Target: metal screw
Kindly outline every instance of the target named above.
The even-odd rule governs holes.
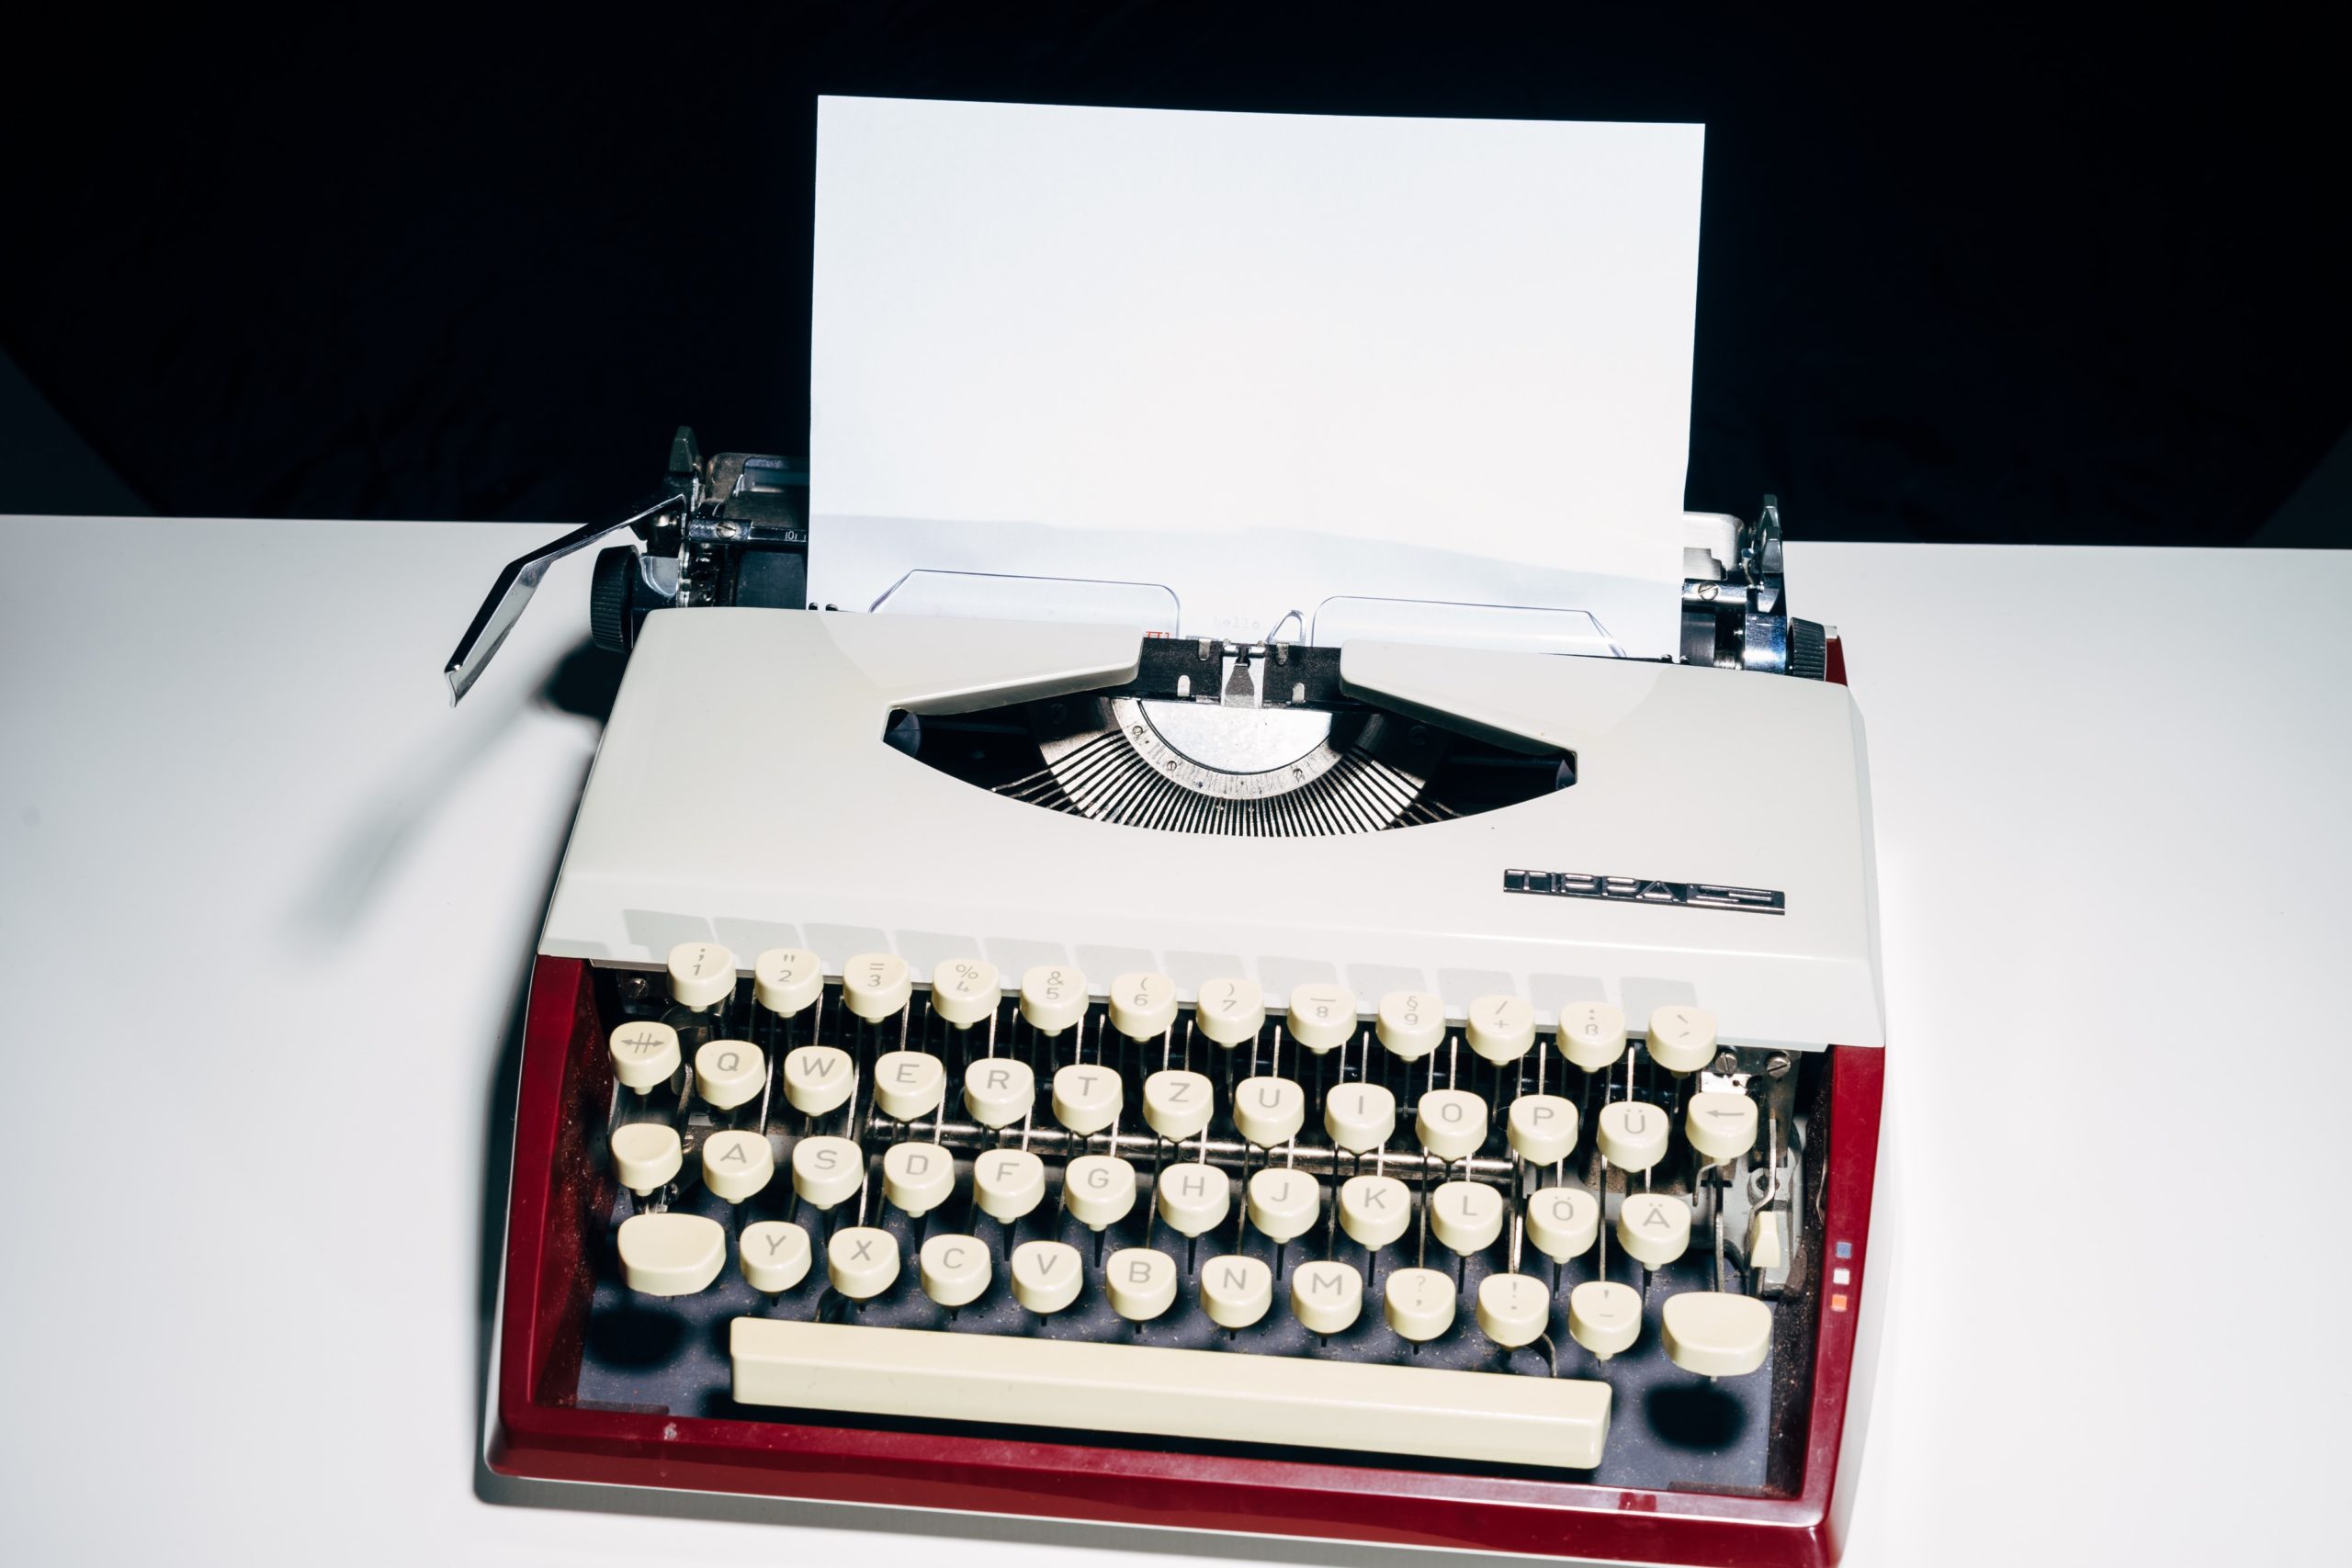
[[[624,998],[630,1001],[642,1000],[650,990],[650,980],[644,974],[631,973],[622,976],[619,982],[619,989]]]
[[[1738,1055],[1735,1049],[1726,1047],[1718,1052],[1713,1069],[1718,1073],[1726,1075],[1737,1073],[1739,1066]]]
[[[1792,1068],[1792,1064],[1788,1055],[1776,1053],[1767,1062],[1765,1069],[1768,1076],[1776,1079],[1785,1077]]]
[[[741,537],[741,530],[740,524],[730,521],[724,521],[719,523],[715,532],[718,537],[724,540],[733,540]]]
[[[1699,584],[1698,595],[1703,602],[1712,602],[1718,597],[1719,590],[1716,584],[1710,582]]]

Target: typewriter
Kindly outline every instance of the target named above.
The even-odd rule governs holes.
[[[490,1453],[500,1472],[556,1480],[1646,1563],[1827,1563],[1839,1551],[1870,1382],[1883,1037],[1865,752],[1835,633],[1788,614],[1779,515],[1686,517],[1680,659],[1664,661],[1353,640],[1339,648],[1150,636],[1115,625],[831,610],[807,602],[807,470],[781,458],[702,452],[680,432],[662,498],[595,560],[594,639],[628,659],[538,943],[521,1067]],[[589,527],[507,569],[448,669],[462,694],[553,558],[607,536]]]

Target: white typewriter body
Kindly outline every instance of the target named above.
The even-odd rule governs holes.
[[[1678,1001],[1710,1010],[1724,1044],[1804,1049],[1883,1043],[1866,758],[1858,708],[1844,685],[1658,662],[1368,642],[1345,647],[1340,677],[1351,696],[1574,753],[1573,786],[1470,818],[1331,837],[1222,837],[1131,827],[1040,808],[934,772],[884,741],[891,713],[949,714],[1113,685],[1134,676],[1143,634],[1126,627],[712,606],[646,616],[571,840],[540,946],[547,955],[657,969],[676,942],[713,939],[740,954],[797,945],[830,956],[895,951],[922,976],[947,957],[978,952],[1012,977],[1033,964],[1074,964],[1099,993],[1125,971],[1166,973],[1188,1002],[1202,981],[1237,974],[1258,980],[1275,1008],[1294,985],[1337,980],[1369,1011],[1391,989],[1434,991],[1457,1010],[1485,992],[1526,996],[1546,1025],[1570,1001],[1608,1000],[1634,1021]],[[1668,883],[1781,894],[1781,912],[1673,901]],[[1547,896],[1506,888],[1512,870],[1609,880],[1601,896]]]

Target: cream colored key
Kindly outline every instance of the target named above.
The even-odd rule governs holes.
[[[1123,1220],[1133,1208],[1138,1186],[1134,1167],[1123,1158],[1106,1156],[1083,1156],[1070,1160],[1064,1173],[1064,1201],[1069,1212],[1083,1224],[1097,1231]]]
[[[1411,1220],[1411,1195],[1401,1180],[1383,1175],[1358,1175],[1341,1184],[1339,1200],[1341,1228],[1357,1243],[1375,1250],[1394,1242],[1404,1234]]]
[[[678,1132],[664,1122],[636,1122],[623,1125],[613,1130],[609,1141],[616,1178],[625,1188],[643,1197],[665,1186],[677,1176],[683,1165],[683,1150]]]
[[[1329,1052],[1353,1038],[1358,1023],[1354,996],[1344,987],[1330,983],[1316,983],[1292,988],[1285,1024],[1293,1037],[1309,1051],[1319,1055]]]
[[[1626,1044],[1625,1021],[1622,1010],[1611,1004],[1587,1001],[1569,1004],[1561,1010],[1556,1043],[1558,1049],[1571,1063],[1591,1073],[1611,1066],[1623,1055]]]
[[[1638,1173],[1656,1166],[1668,1150],[1670,1124],[1668,1114],[1663,1108],[1639,1101],[1613,1101],[1604,1106],[1597,1118],[1596,1139],[1600,1152],[1613,1166]]]
[[[880,1055],[875,1061],[873,1089],[876,1107],[882,1114],[904,1122],[930,1116],[943,1106],[946,1085],[945,1066],[939,1057],[917,1051],[894,1051]]]
[[[808,1275],[812,1257],[809,1236],[799,1224],[766,1220],[744,1227],[739,1237],[739,1264],[743,1276],[754,1290],[771,1295],[793,1289]]]
[[[786,1055],[782,1067],[786,1100],[796,1110],[808,1116],[825,1116],[847,1102],[855,1084],[854,1063],[846,1052],[832,1046],[813,1045],[796,1048]]]
[[[1208,1260],[1201,1269],[1199,1288],[1204,1309],[1213,1322],[1228,1329],[1247,1328],[1263,1319],[1272,1302],[1272,1271],[1266,1262],[1249,1256],[1226,1256]]]
[[[1746,1252],[1748,1269],[1758,1270],[1775,1269],[1784,1266],[1786,1260],[1781,1217],[1776,1211],[1759,1208],[1751,1211],[1747,1230]]]
[[[842,998],[852,1013],[871,1022],[895,1017],[908,1003],[911,996],[911,974],[906,963],[896,955],[885,953],[861,953],[845,960],[842,969]]]
[[[994,1016],[1001,998],[1000,977],[995,965],[975,956],[946,959],[934,967],[931,983],[931,1007],[937,1015],[954,1027],[968,1028]]]
[[[1758,1118],[1757,1102],[1745,1094],[1728,1091],[1706,1091],[1692,1095],[1687,1104],[1685,1125],[1687,1136],[1693,1148],[1713,1164],[1726,1163],[1736,1159],[1755,1145]]]
[[[1465,1037],[1473,1051],[1486,1060],[1498,1064],[1514,1062],[1524,1056],[1535,1040],[1535,1013],[1531,1004],[1517,996],[1489,995],[1475,998],[1469,1010]]]
[[[968,1113],[983,1127],[1001,1128],[1019,1122],[1033,1112],[1035,1097],[1035,1073],[1026,1063],[1008,1057],[989,1057],[972,1061],[966,1070],[963,1100]]]
[[[1048,1035],[1057,1034],[1081,1021],[1087,1010],[1089,998],[1085,976],[1073,966],[1063,964],[1032,966],[1023,975],[1020,989],[1020,1010],[1023,1018],[1038,1031]]]
[[[903,1141],[886,1149],[882,1162],[885,1199],[907,1213],[918,1217],[939,1206],[953,1195],[955,1181],[954,1157],[948,1150],[935,1144]]]
[[[1276,1242],[1286,1242],[1306,1232],[1317,1220],[1321,1207],[1319,1184],[1313,1176],[1288,1167],[1268,1167],[1252,1173],[1247,1184],[1247,1213],[1250,1223],[1261,1233]]]
[[[1483,1250],[1498,1237],[1508,1204],[1501,1192],[1488,1184],[1468,1181],[1447,1181],[1435,1188],[1429,1200],[1431,1233],[1449,1249],[1466,1255]]]
[[[1545,1094],[1527,1094],[1511,1100],[1507,1115],[1509,1143],[1515,1155],[1537,1167],[1555,1166],[1568,1157],[1575,1146],[1579,1121],[1577,1104],[1561,1097]]]
[[[759,1094],[766,1084],[767,1067],[764,1053],[757,1046],[739,1041],[710,1041],[698,1048],[695,1058],[696,1094],[716,1110],[726,1111],[748,1102]]]
[[[1294,1139],[1304,1124],[1306,1100],[1303,1089],[1294,1080],[1267,1077],[1244,1078],[1234,1089],[1232,1109],[1237,1128],[1247,1142],[1269,1148]]]
[[[1133,1040],[1142,1041],[1162,1037],[1175,1021],[1179,1002],[1174,981],[1163,975],[1136,972],[1120,975],[1113,981],[1108,1000],[1108,1014],[1113,1028]]]
[[[676,1072],[682,1061],[679,1038],[673,1027],[658,1021],[643,1021],[624,1024],[610,1035],[608,1048],[616,1079],[628,1088],[642,1092],[665,1084]]]
[[[1067,1308],[1074,1302],[1083,1283],[1085,1271],[1083,1258],[1076,1248],[1059,1241],[1032,1241],[1020,1244],[1011,1254],[1010,1268],[1014,1296],[1026,1310],[1045,1316]]]
[[[1390,1326],[1404,1338],[1418,1343],[1437,1338],[1453,1326],[1458,1304],[1455,1280],[1450,1273],[1423,1268],[1398,1269],[1390,1274],[1385,1285],[1385,1314]]]
[[[924,1294],[937,1304],[953,1309],[968,1304],[985,1293],[991,1278],[991,1249],[971,1235],[942,1235],[929,1237],[922,1244],[918,1256],[920,1283]]]
[[[1661,1311],[1661,1341],[1669,1359],[1685,1371],[1708,1377],[1737,1376],[1751,1372],[1762,1365],[1770,1344],[1773,1319],[1770,1309],[1762,1299],[1730,1292],[1688,1292],[1667,1297]]]
[[[1014,1149],[987,1150],[975,1156],[973,1164],[975,1192],[979,1208],[992,1217],[1009,1224],[1035,1211],[1046,1190],[1044,1163],[1035,1153]]]
[[[1110,1127],[1122,1111],[1124,1089],[1120,1073],[1101,1064],[1077,1064],[1059,1068],[1054,1077],[1051,1104],[1056,1120],[1073,1133],[1087,1136]]]
[[[1330,1089],[1326,1100],[1325,1129],[1337,1147],[1357,1153],[1367,1153],[1382,1147],[1394,1134],[1396,1112],[1395,1095],[1383,1086],[1351,1082]]]
[[[1179,1069],[1154,1071],[1145,1081],[1143,1091],[1145,1122],[1162,1136],[1179,1143],[1200,1134],[1207,1126],[1215,1110],[1213,1083],[1203,1074]]]
[[[1476,1153],[1487,1139],[1488,1112],[1485,1100],[1468,1090],[1439,1089],[1423,1094],[1417,1107],[1416,1132],[1423,1147],[1444,1161],[1459,1160]]]
[[[743,1315],[729,1325],[733,1397],[742,1404],[972,1424],[1120,1432],[1156,1443],[1170,1438],[1213,1439],[1326,1452],[1335,1445],[1431,1459],[1589,1471],[1603,1461],[1612,1392],[1599,1379],[1498,1374],[1427,1365],[1376,1365],[1314,1356],[1269,1356],[1076,1337],[962,1333]]]
[[[1114,1309],[1120,1316],[1135,1322],[1148,1322],[1163,1314],[1174,1302],[1180,1272],[1173,1258],[1165,1253],[1145,1248],[1126,1248],[1111,1253],[1104,1262],[1105,1292]]]
[[[697,1010],[707,1009],[730,996],[736,984],[735,959],[729,948],[714,942],[697,942],[679,944],[671,950],[666,963],[671,998],[682,1006]]]
[[[1350,1264],[1326,1260],[1303,1263],[1292,1273],[1291,1302],[1293,1314],[1307,1331],[1322,1337],[1340,1333],[1351,1327],[1360,1316],[1364,1287],[1362,1274]]]
[[[622,1222],[616,1238],[625,1282],[630,1290],[662,1297],[691,1295],[706,1289],[717,1277],[725,1262],[726,1231],[717,1222],[700,1215],[674,1212],[637,1213]]]
[[[763,951],[753,963],[754,996],[760,1006],[779,1016],[795,1016],[818,1001],[823,993],[824,975],[822,962],[815,953],[805,950],[781,947]]]
[[[868,1300],[888,1291],[896,1281],[901,1266],[898,1241],[889,1231],[875,1227],[849,1226],[837,1231],[827,1244],[828,1279],[834,1291],[854,1301]]]
[[[1230,1047],[1254,1039],[1264,1024],[1264,1007],[1261,988],[1254,981],[1239,978],[1215,978],[1201,985],[1195,1002],[1195,1025],[1199,1032],[1217,1044]]]
[[[865,1179],[865,1156],[859,1145],[850,1139],[833,1136],[811,1136],[799,1139],[791,1152],[791,1165],[795,1192],[819,1210],[830,1210],[856,1194]]]
[[[704,1140],[700,1150],[704,1184],[713,1194],[731,1203],[743,1201],[764,1189],[775,1175],[774,1152],[766,1137],[753,1130],[732,1130],[715,1132]]]
[[[1476,1316],[1478,1326],[1493,1343],[1507,1348],[1514,1348],[1532,1343],[1545,1333],[1549,1325],[1550,1289],[1525,1276],[1517,1274],[1490,1274],[1481,1280],[1476,1296]]]
[[[1220,1168],[1198,1163],[1182,1163],[1165,1167],[1157,1181],[1156,1202],[1160,1217],[1182,1235],[1196,1237],[1221,1224],[1230,1213],[1231,1178]]]
[[[1442,999],[1428,993],[1401,989],[1385,994],[1379,1002],[1375,1019],[1375,1034],[1389,1053],[1408,1062],[1426,1057],[1443,1042],[1446,1031]]]
[[[1600,1215],[1600,1204],[1591,1193],[1582,1189],[1562,1186],[1542,1190],[1529,1196],[1526,1211],[1529,1240],[1544,1256],[1564,1262],[1582,1256],[1592,1248],[1598,1236]]]
[[[1575,1341],[1604,1361],[1634,1346],[1640,1335],[1642,1303],[1640,1295],[1628,1285],[1614,1281],[1589,1280],[1575,1286],[1569,1294],[1568,1330]]]
[[[1706,1066],[1714,1057],[1717,1041],[1714,1019],[1709,1011],[1691,1006],[1679,1005],[1657,1008],[1649,1021],[1648,1052],[1652,1058],[1671,1073],[1687,1074]]]
[[[1622,1201],[1617,1229],[1618,1239],[1628,1254],[1652,1269],[1663,1267],[1679,1258],[1688,1247],[1692,1216],[1689,1204],[1680,1197],[1661,1193],[1634,1193]]]

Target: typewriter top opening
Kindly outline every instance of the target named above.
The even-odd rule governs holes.
[[[1337,649],[1157,638],[1145,640],[1136,679],[1123,686],[952,716],[891,715],[884,739],[933,768],[1010,798],[1090,818],[1165,831],[1262,837],[1324,836],[1395,829],[1486,812],[1573,786],[1576,762],[1566,751],[1517,750],[1437,719],[1401,715],[1350,696],[1340,683]]]

